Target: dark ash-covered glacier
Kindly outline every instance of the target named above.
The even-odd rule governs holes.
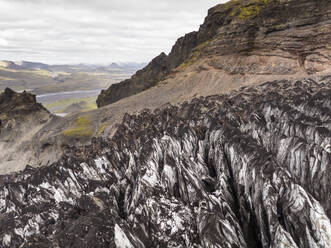
[[[273,81],[260,86],[243,88],[228,95],[218,95],[196,99],[178,106],[166,106],[153,112],[147,110],[138,115],[126,115],[114,136],[110,140],[95,139],[90,147],[74,148],[58,162],[48,167],[36,168],[28,167],[22,172],[0,177],[0,247],[201,247],[244,248],[260,247],[285,248],[326,248],[331,247],[331,167],[330,163],[331,141],[331,82],[329,77],[317,82],[311,79],[294,82],[288,81]]]

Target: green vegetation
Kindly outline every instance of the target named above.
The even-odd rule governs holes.
[[[107,126],[108,125],[107,122],[103,122],[103,124],[102,122],[98,129],[97,133],[97,137],[99,137],[105,129]]]
[[[109,87],[110,83],[119,82],[129,77],[132,75],[125,71],[98,71],[94,72],[76,71],[71,72],[59,71],[16,69],[5,68],[0,66],[0,90],[9,87],[16,90],[21,89],[30,91],[35,94],[39,95],[48,93],[52,93],[68,91],[87,90],[100,89]]]
[[[97,108],[96,100],[92,99],[94,100],[92,101],[87,102],[86,106],[85,104],[86,108],[82,110],[84,112],[89,111],[94,109],[98,109]]]
[[[74,126],[70,128],[63,131],[62,133],[64,136],[73,137],[88,137],[88,138],[92,137],[94,132],[92,126],[91,127],[92,121],[86,116],[81,116],[77,118],[77,119]]]
[[[262,8],[269,3],[270,0],[251,0],[247,1],[241,0],[233,0],[226,3],[218,5],[211,10],[213,13],[220,12],[227,12],[232,17],[237,18],[242,20],[249,19],[260,14]],[[203,50],[212,40],[207,40],[199,45],[193,49],[189,58],[184,61],[180,66],[178,67],[182,69],[187,67],[191,65],[199,59]],[[218,38],[223,34],[218,34],[217,38]],[[254,49],[253,47],[249,49]]]
[[[80,98],[70,98],[61,100],[54,102],[48,103],[50,104],[45,104],[45,107],[49,110],[54,113],[64,113],[66,108],[71,105],[77,103],[81,105],[82,107],[81,113],[82,112],[84,112],[92,110],[97,108],[96,101],[96,97],[82,97]],[[83,103],[85,104],[80,104]]]
[[[15,79],[7,77],[1,76],[0,75],[0,80],[4,80],[8,81],[15,80]]]
[[[259,14],[260,12],[260,7],[258,6],[252,5],[254,6],[242,7],[240,9],[239,18],[241,19],[245,19],[250,18]]]
[[[202,51],[211,41],[212,40],[208,40],[204,42],[203,42],[196,47],[192,50],[191,54],[188,59],[186,59],[180,66],[179,64],[179,68],[183,69],[191,65],[198,60],[198,59],[201,55]]]
[[[228,9],[228,8],[232,8],[231,14],[229,14],[233,17],[237,17],[240,19],[248,19],[260,14],[261,8],[262,8],[269,3],[269,0],[251,0],[245,3],[241,2],[237,0],[233,0],[227,3],[226,3],[224,7]]]

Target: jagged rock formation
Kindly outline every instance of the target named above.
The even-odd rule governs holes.
[[[151,112],[147,110],[138,115],[127,115],[111,140],[95,139],[91,146],[72,149],[62,160],[48,167],[36,168],[27,167],[23,172],[0,176],[0,242],[2,247],[238,247],[316,248],[331,247],[331,191],[331,163],[331,78],[327,77],[319,82],[309,79],[302,81],[272,81],[259,86],[246,87],[227,95],[218,95],[198,98],[178,106],[169,105]]]
[[[285,75],[312,74],[327,70],[330,66],[331,50],[330,42],[331,38],[331,2],[327,0],[233,0],[227,3],[219,5],[209,10],[208,15],[198,32],[193,32],[179,39],[168,56],[162,54],[131,78],[118,84],[111,85],[109,89],[102,92],[97,101],[99,107],[113,103],[123,98],[136,94],[154,86],[163,80],[175,77],[178,70],[185,70],[189,72],[197,70],[197,74],[205,70],[218,70],[220,78],[228,74],[232,77],[246,75]],[[236,83],[249,84],[250,80],[246,77],[241,79],[236,78]],[[262,78],[260,83],[270,79]],[[257,80],[254,77],[251,81]],[[195,69],[193,65],[198,65]]]
[[[5,131],[18,131],[19,127],[25,120],[26,116],[32,116],[37,115],[36,120],[43,122],[42,117],[49,116],[49,111],[40,104],[36,102],[36,96],[26,92],[21,93],[17,93],[10,89],[11,88],[6,88],[3,93],[0,94],[0,124],[1,122],[0,130],[0,134],[4,135],[5,134],[10,133]],[[17,134],[21,136],[21,133]]]
[[[35,95],[25,92],[21,93],[17,93],[8,88],[6,88],[4,92],[0,95],[0,162],[3,163],[7,161],[6,168],[2,167],[0,168],[0,172],[13,170],[9,167],[16,167],[16,162],[11,163],[16,153],[17,154],[22,150],[31,150],[31,144],[26,144],[38,130],[52,118],[52,115],[41,104],[37,103]],[[22,156],[20,159],[24,159]]]

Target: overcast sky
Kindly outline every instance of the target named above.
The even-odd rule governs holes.
[[[105,63],[121,61],[126,62],[147,62],[163,51],[168,53],[177,39],[184,34],[198,29],[207,13],[208,9],[219,3],[227,1],[217,0],[0,0],[0,60],[21,60],[38,61],[48,63]]]

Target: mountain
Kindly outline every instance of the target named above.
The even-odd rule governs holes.
[[[26,69],[47,69],[45,70],[49,69],[49,65],[43,63],[35,62],[23,61],[19,61],[21,62],[16,62],[14,63],[18,66],[15,68]]]
[[[0,61],[0,91],[8,87],[12,88],[13,90],[20,91],[27,90],[39,95],[49,93],[69,91],[103,89],[114,83],[117,83],[129,77],[145,65],[144,64],[136,63],[125,63],[109,65],[92,65],[88,64],[70,65],[49,65],[37,62],[22,61],[18,62],[8,61]]]
[[[36,102],[36,97],[33,95],[25,92],[21,93],[17,93],[8,88],[6,88],[3,93],[0,94],[0,160],[2,165],[0,169],[0,173],[11,171],[20,170],[21,168],[17,161],[23,161],[26,163],[27,156],[33,157],[33,137],[37,132],[41,130],[43,126],[54,118],[47,109],[46,109],[40,104]],[[6,162],[4,167],[5,160]]]
[[[137,115],[126,115],[111,140],[94,139],[91,145],[72,149],[60,160],[50,166],[39,168],[27,167],[24,171],[9,175],[0,176],[0,235],[2,239],[2,247],[214,247],[259,247],[296,248],[331,247],[331,192],[330,144],[331,114],[331,76],[320,82],[309,80],[292,82],[288,81],[278,81],[268,82],[260,86],[250,86],[230,94],[198,98],[178,106],[166,106],[152,112],[147,110]]]
[[[0,163],[0,247],[118,247],[161,247],[302,248],[331,247],[331,166],[331,114],[330,19],[331,5],[329,1],[314,0],[234,0],[212,8],[200,29],[179,39],[169,55],[161,54],[131,78],[103,92],[98,101],[100,108],[86,113],[78,113],[62,118],[51,115],[28,93],[15,93],[8,89],[0,97],[1,134],[0,139],[2,157]],[[19,131],[4,123],[19,123],[30,128]],[[36,130],[29,133],[35,124],[25,123],[25,118],[40,124]]]
[[[210,78],[226,78],[227,83],[222,88],[236,87],[270,80],[274,76],[294,77],[314,74],[329,70],[331,53],[330,42],[331,35],[330,12],[330,1],[326,0],[313,1],[309,0],[288,0],[284,1],[276,0],[234,0],[219,5],[209,10],[208,15],[198,31],[190,33],[179,39],[173,47],[169,55],[162,54],[154,59],[143,69],[139,71],[131,78],[120,83],[111,85],[107,90],[102,91],[97,101],[99,107],[107,105],[165,82],[174,82],[174,87],[184,81],[189,81],[192,86],[201,87],[200,80],[206,81]],[[218,84],[206,86],[210,92],[219,90]],[[183,74],[189,74],[188,78],[183,78]]]
[[[47,70],[55,72],[63,71],[67,72],[71,72],[77,70],[86,71],[90,70],[91,71],[105,70],[112,69],[119,69],[125,71],[134,70],[138,70],[145,66],[145,63],[128,62],[124,62],[112,63],[108,65],[88,64],[73,64],[51,65],[38,62],[24,61],[10,61],[4,60],[0,62],[0,67],[11,69],[32,70]]]

